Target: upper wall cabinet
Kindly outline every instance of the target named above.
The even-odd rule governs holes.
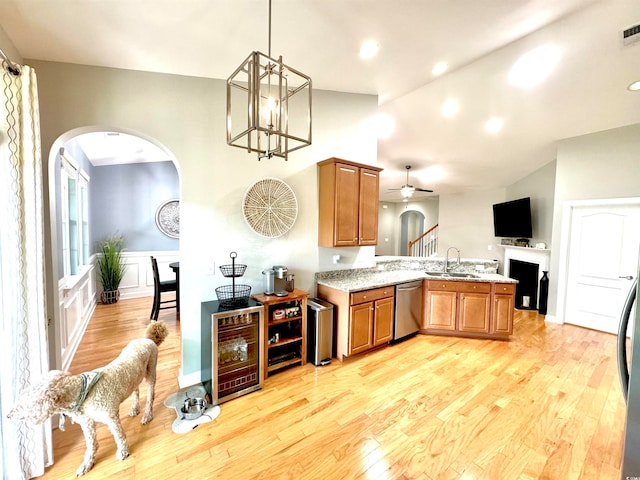
[[[331,158],[318,163],[319,189],[319,222],[318,245],[325,247],[334,247],[376,245],[378,228],[379,172],[383,169],[376,167],[357,163],[336,158]]]

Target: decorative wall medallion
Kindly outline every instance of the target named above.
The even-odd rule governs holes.
[[[274,178],[266,178],[258,181],[249,187],[244,196],[243,203],[243,215],[251,229],[260,235],[269,238],[275,238],[283,235],[291,229],[297,217],[298,207],[296,198],[292,189],[284,181]]]
[[[167,236],[174,238],[179,238],[180,232],[179,200],[169,200],[159,206],[156,212],[156,223],[160,231]]]

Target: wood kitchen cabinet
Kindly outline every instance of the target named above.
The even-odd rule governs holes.
[[[338,359],[342,360],[346,357],[365,352],[375,347],[386,344],[392,339],[395,301],[395,287],[391,286],[351,293],[318,284],[318,297],[334,304],[336,317],[336,350]]]
[[[335,247],[377,245],[378,217],[379,182],[379,172],[383,169],[336,158],[331,158],[318,163],[319,193],[319,224],[318,245],[325,247]]]
[[[491,283],[479,283],[461,282],[463,285],[459,294],[459,317],[458,330],[464,332],[479,333],[488,334],[490,331]]]
[[[495,283],[493,286],[493,292],[492,327],[492,333],[510,335],[513,333],[513,318],[515,305],[514,301],[515,295],[515,284],[509,283]]]
[[[456,327],[457,307],[457,293],[454,291],[440,291],[435,288],[428,290],[426,296],[425,311],[423,317],[423,328],[427,330],[433,330],[431,329],[442,330],[455,331]]]
[[[515,290],[512,284],[497,284],[486,282],[454,281],[438,280],[425,280],[425,299],[422,332],[427,333],[456,334],[468,336],[474,336],[500,338],[506,337],[512,333],[513,317],[513,299]]]

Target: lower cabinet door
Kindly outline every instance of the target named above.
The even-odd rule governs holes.
[[[429,291],[427,294],[426,309],[424,317],[424,329],[450,330],[452,331],[456,330],[457,298],[457,292],[439,291]]]
[[[490,294],[478,293],[459,293],[459,300],[460,307],[459,314],[459,321],[458,330],[464,332],[485,333],[489,333],[490,329]]]
[[[354,355],[367,350],[373,346],[372,343],[373,334],[372,330],[373,326],[373,302],[369,302],[356,305],[350,307],[350,325],[349,348],[349,355]]]
[[[388,342],[393,338],[393,333],[394,297],[379,300],[375,302],[374,322],[373,333],[373,345],[376,346]]]
[[[514,300],[514,295],[495,295],[492,319],[492,333],[506,334],[511,335],[513,332],[513,322]]]

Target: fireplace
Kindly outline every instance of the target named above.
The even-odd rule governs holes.
[[[515,307],[521,309],[530,309],[535,310],[537,305],[538,293],[538,283],[539,271],[538,264],[523,261],[515,259],[510,259],[510,278],[517,279],[515,298]]]
[[[523,296],[530,296],[529,304],[531,309],[537,309],[540,301],[539,294],[539,283],[544,271],[549,271],[550,257],[550,250],[525,247],[509,246],[504,246],[505,253],[504,264],[504,276],[520,280],[516,287],[516,308],[523,308],[522,303]],[[512,269],[515,260],[515,273]]]

